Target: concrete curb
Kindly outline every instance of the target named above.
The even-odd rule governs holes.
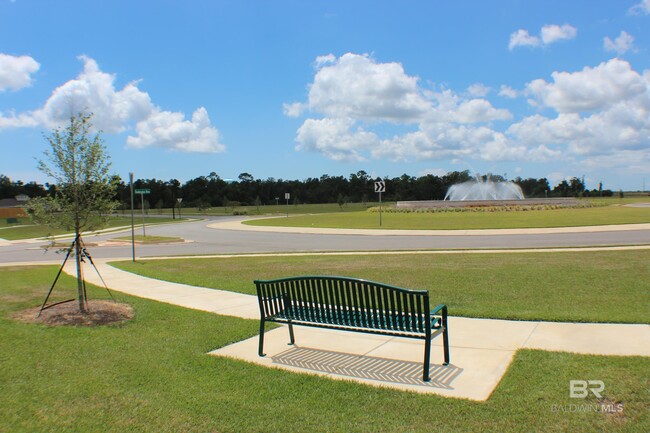
[[[608,232],[650,230],[650,223],[575,227],[537,228],[519,229],[487,229],[465,230],[413,230],[369,229],[344,229],[297,227],[273,227],[244,225],[245,220],[217,222],[206,225],[213,229],[283,233],[306,234],[349,235],[384,236],[483,236],[506,235],[547,234],[580,233]]]

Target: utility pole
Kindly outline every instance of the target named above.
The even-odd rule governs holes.
[[[129,174],[130,184],[131,206],[131,230],[132,250],[132,261],[135,262],[135,256],[134,223],[134,173],[130,172]]]

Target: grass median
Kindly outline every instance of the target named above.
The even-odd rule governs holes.
[[[288,218],[270,218],[245,221],[244,224],[256,226],[338,228],[361,229],[447,230],[527,228],[543,228],[589,226],[620,224],[650,223],[650,207],[642,208],[615,206],[606,206],[602,207],[521,211],[497,211],[491,212],[479,211],[394,213],[384,212],[382,216],[382,225],[379,227],[379,212],[355,212],[292,216]]]
[[[8,240],[15,240],[41,238],[70,234],[71,238],[75,236],[68,231],[44,225],[40,225],[32,224],[28,218],[20,218],[20,225],[9,225],[4,228],[0,227],[0,238]],[[107,225],[103,230],[121,227],[131,227],[131,217],[115,217],[110,219]],[[187,221],[187,219],[172,219],[164,217],[153,217],[146,220],[146,226],[151,226],[161,224],[168,224]],[[142,219],[136,220],[136,229],[142,227]]]
[[[48,327],[11,320],[12,313],[41,303],[57,270],[56,266],[0,268],[0,378],[0,431],[150,432],[201,431],[251,432],[400,431],[427,432],[439,430],[465,432],[650,431],[650,420],[647,415],[647,372],[650,367],[649,358],[589,356],[528,350],[520,351],[489,401],[479,402],[390,390],[266,368],[233,360],[205,355],[209,351],[258,334],[258,322],[220,316],[117,294],[118,300],[133,304],[136,318],[122,325],[101,327]],[[592,396],[578,400],[569,397],[569,380],[595,379],[604,381],[603,402]],[[75,280],[64,275],[53,294],[63,300],[75,291]],[[621,404],[622,412],[608,413],[599,410],[602,404]],[[90,297],[105,296],[105,290],[89,287]]]
[[[647,323],[650,315],[650,249],[631,251],[451,254],[316,255],[175,259],[115,263],[118,268],[159,279],[193,285],[254,294],[253,279],[268,279],[299,275],[339,275],[367,279],[407,288],[429,290],[432,304],[447,303],[452,315],[472,317],[532,320],[591,322]]]

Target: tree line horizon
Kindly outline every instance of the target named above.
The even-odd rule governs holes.
[[[213,207],[244,205],[268,205],[286,203],[285,194],[290,193],[290,204],[353,203],[376,201],[377,195],[374,191],[374,181],[379,180],[385,181],[386,191],[382,196],[383,201],[443,200],[451,185],[477,179],[467,170],[450,172],[442,176],[429,174],[417,177],[404,174],[398,177],[373,178],[366,172],[361,170],[346,177],[323,174],[318,178],[308,178],[304,180],[256,179],[250,173],[241,173],[236,180],[225,180],[214,172],[189,180],[182,184],[179,180],[140,179],[134,180],[134,189],[149,189],[150,193],[145,196],[145,208],[173,208],[181,198],[183,207],[195,207],[201,209]],[[511,181],[520,186],[526,198],[612,196],[613,192],[599,185],[599,189],[587,190],[583,179],[575,177],[560,182],[552,188],[546,178],[525,178],[517,177]],[[0,173],[0,199],[13,198],[23,193],[31,198],[53,196],[56,190],[56,184],[15,181]],[[130,185],[118,176],[113,176],[113,182],[117,185],[115,198],[124,209],[130,207]],[[504,176],[488,174],[479,177],[484,180],[507,181]]]

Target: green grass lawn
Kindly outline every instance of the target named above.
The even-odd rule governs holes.
[[[361,212],[369,208],[378,206],[378,202],[354,203],[347,203],[341,206],[336,203],[310,204],[290,204],[287,206],[285,201],[281,199],[278,204],[254,206],[255,205],[233,206],[224,207],[222,206],[217,206],[205,209],[201,209],[194,207],[183,207],[181,211],[182,215],[211,215],[215,216],[228,215],[235,213],[251,215],[291,215],[334,213]],[[628,194],[623,198],[614,197],[596,198],[597,197],[580,199],[591,202],[599,206],[606,205],[621,205],[642,202],[650,202],[650,197],[644,194]],[[172,215],[172,209],[149,209],[147,214],[154,215]],[[383,202],[383,206],[395,206],[395,201]],[[130,211],[122,210],[122,215],[128,215]],[[174,211],[178,216],[178,208]]]
[[[136,243],[143,244],[149,244],[170,243],[185,242],[182,238],[177,237],[159,236],[155,236],[149,235],[145,236],[141,235],[135,235],[133,239]],[[131,242],[132,240],[131,236],[125,236],[112,239],[115,240],[125,242]]]
[[[26,217],[16,217],[17,223],[9,223],[6,221],[10,218],[3,217],[1,218],[0,219],[0,229],[16,227],[21,225],[25,225],[32,224],[31,219]]]
[[[218,206],[202,209],[194,207],[183,207],[181,211],[181,215],[204,215],[217,216],[232,215],[236,213],[250,215],[280,215],[313,214],[339,212],[353,212],[364,211],[370,207],[379,205],[373,202],[361,203],[347,203],[342,206],[335,203],[313,204],[289,204],[288,207],[283,199],[277,204],[256,206],[252,205],[227,206],[229,207]],[[172,215],[172,209],[151,209],[148,211],[150,215]],[[174,211],[178,217],[178,208]],[[123,214],[128,214],[128,211],[122,211]]]
[[[71,233],[68,231],[44,225],[36,225],[31,223],[29,219],[25,218],[20,218],[21,225],[9,225],[5,228],[0,228],[0,238],[8,240],[14,240],[38,238],[61,235]],[[105,229],[115,228],[120,227],[131,226],[131,218],[130,217],[115,217],[110,219],[108,224]],[[178,219],[174,220],[167,218],[151,218],[146,220],[146,225],[165,224],[186,221],[188,219],[180,220]],[[141,227],[142,219],[136,218],[136,228]]]
[[[382,227],[379,226],[379,213],[360,211],[354,212],[291,216],[287,218],[256,219],[244,222],[249,225],[264,226],[312,227],[366,229],[416,229],[433,230],[492,229],[515,228],[536,228],[590,226],[617,224],[650,223],[650,208],[637,208],[617,206],[605,206],[601,207],[527,211],[474,212],[394,213],[383,212],[382,217]]]
[[[88,328],[79,327],[53,328],[10,320],[10,314],[25,308],[40,305],[58,268],[50,266],[0,268],[0,432],[332,432],[422,432],[443,431],[466,432],[533,432],[650,431],[647,384],[650,358],[589,356],[528,350],[520,351],[491,398],[485,403],[384,389],[261,367],[243,362],[209,356],[206,352],[258,334],[258,321],[224,317],[117,294],[118,300],[131,303],[135,311],[135,319],[119,326]],[[593,396],[583,400],[569,399],[569,380],[602,380],[606,386],[603,396],[609,402],[622,402],[622,414],[609,414],[591,411],[599,405]],[[74,280],[64,275],[54,295],[64,299],[74,291]],[[105,297],[105,290],[89,287],[90,298]],[[590,410],[573,410],[578,404]]]
[[[155,278],[188,284],[251,294],[255,294],[254,279],[267,279],[301,275],[339,275],[367,279],[407,288],[429,290],[432,304],[447,303],[452,315],[460,316],[529,320],[598,322],[648,323],[650,316],[650,250],[633,251],[476,254],[421,254],[288,256],[175,259],[115,263],[118,268]]]

